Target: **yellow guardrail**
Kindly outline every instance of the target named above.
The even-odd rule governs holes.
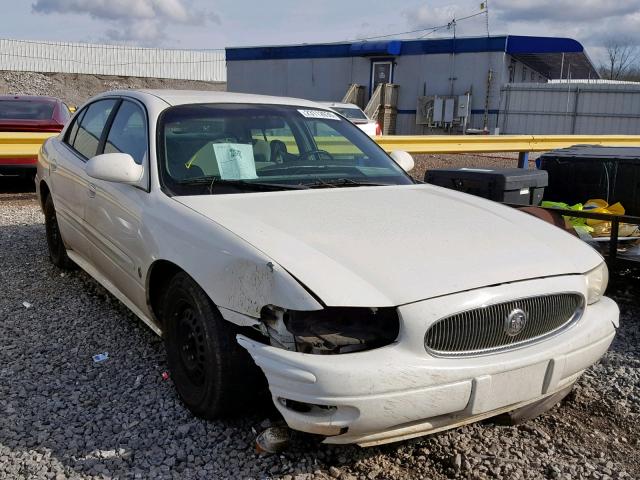
[[[39,150],[43,142],[50,137],[57,135],[55,132],[48,133],[38,132],[0,132],[0,158],[21,158],[37,156]]]
[[[437,136],[424,135],[420,136],[382,136],[373,138],[385,151],[403,150],[413,154],[436,154],[518,152],[540,152],[582,144],[606,146],[640,146],[640,135],[502,135],[498,136],[482,135],[452,136]],[[0,158],[15,158],[36,156],[42,143],[48,138],[58,134],[54,133],[26,132],[0,132]],[[341,154],[357,153],[357,149],[341,138],[318,137],[318,146],[332,153]],[[268,140],[278,139],[285,143],[292,154],[297,148],[293,137],[275,137]]]
[[[583,144],[605,146],[640,146],[640,135],[502,135],[498,136],[482,135],[450,136],[383,136],[373,138],[385,151],[403,150],[413,154],[445,153],[449,154],[460,153],[532,152],[541,152]]]

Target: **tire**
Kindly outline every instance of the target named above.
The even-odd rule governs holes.
[[[241,411],[254,400],[258,386],[264,384],[264,377],[247,352],[239,346],[236,340],[237,327],[224,319],[206,294],[191,277],[181,271],[171,279],[162,302],[162,318],[167,359],[172,379],[179,395],[186,407],[196,416],[207,419],[212,419]]]
[[[66,270],[72,270],[76,268],[75,264],[68,256],[59,228],[55,209],[51,195],[48,195],[45,201],[44,209],[46,238],[48,247],[49,256],[52,263],[59,268]]]

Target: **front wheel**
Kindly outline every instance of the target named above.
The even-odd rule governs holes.
[[[162,311],[164,336],[168,363],[172,378],[178,393],[184,403],[193,414],[202,418],[211,419],[240,410],[254,399],[256,386],[261,383],[259,378],[261,374],[247,352],[238,345],[235,336],[238,330],[234,325],[224,320],[207,295],[190,276],[182,272],[175,275],[170,282],[164,297]]]
[[[59,268],[66,270],[73,270],[76,266],[68,256],[60,232],[55,209],[51,195],[48,195],[45,201],[44,209],[45,223],[45,230],[49,256],[52,263]]]

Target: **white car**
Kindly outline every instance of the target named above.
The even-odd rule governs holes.
[[[121,91],[102,94],[81,107],[59,136],[47,140],[40,151],[36,182],[46,221],[46,235],[51,261],[62,269],[79,265],[165,339],[170,374],[183,403],[196,415],[210,419],[240,408],[266,376],[273,402],[291,428],[324,436],[327,443],[373,445],[431,433],[506,412],[514,419],[527,418],[550,407],[568,392],[578,377],[607,351],[619,323],[617,304],[603,295],[607,282],[607,269],[597,252],[560,229],[508,207],[457,192],[415,182],[404,172],[414,165],[408,153],[387,154],[356,127],[325,107],[304,100],[213,92],[167,91]]]
[[[321,104],[326,106],[343,116],[353,123],[370,136],[378,136],[382,134],[381,128],[378,122],[369,118],[361,108],[354,104],[337,102],[322,102]]]

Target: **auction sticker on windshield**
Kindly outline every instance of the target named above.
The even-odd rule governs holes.
[[[341,119],[337,115],[331,112],[319,110],[307,110],[299,109],[298,112],[307,118],[324,119],[335,120],[339,121]]]

